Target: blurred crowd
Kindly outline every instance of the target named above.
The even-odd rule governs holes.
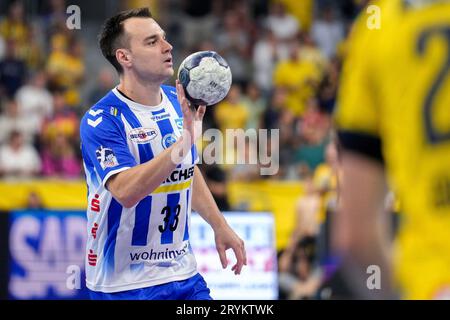
[[[355,17],[367,2],[362,0],[250,0],[246,1],[226,0],[209,1],[199,0],[162,0],[147,1],[111,1],[119,9],[141,6],[149,6],[174,47],[173,54],[177,63],[190,53],[202,50],[215,50],[229,62],[233,76],[233,85],[227,97],[216,106],[208,107],[203,129],[216,128],[223,132],[227,129],[279,129],[279,172],[273,176],[261,176],[257,165],[206,165],[201,168],[221,210],[230,210],[226,189],[228,181],[252,181],[264,179],[301,180],[305,182],[305,192],[296,205],[297,217],[296,227],[288,246],[279,256],[280,286],[281,298],[310,298],[316,295],[325,269],[317,266],[327,264],[327,216],[335,207],[336,169],[336,147],[332,131],[331,115],[334,107],[342,58],[345,54],[345,39]],[[82,178],[84,173],[81,161],[78,132],[80,119],[83,113],[118,82],[112,68],[106,65],[95,70],[86,70],[86,52],[90,50],[101,56],[99,48],[86,47],[88,34],[67,29],[67,4],[64,0],[39,1],[38,11],[28,8],[29,1],[8,1],[0,20],[0,178],[5,179],[28,179],[38,177],[72,179]],[[249,143],[245,147],[247,153],[259,147]],[[98,30],[102,21],[98,19]]]

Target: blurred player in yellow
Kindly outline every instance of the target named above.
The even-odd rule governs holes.
[[[356,22],[350,36],[350,41],[341,81],[336,116],[339,139],[342,148],[339,211],[334,222],[334,242],[342,256],[346,272],[352,272],[350,284],[356,289],[359,296],[365,298],[390,298],[398,288],[400,297],[408,299],[430,299],[450,296],[450,1],[387,0],[371,2],[381,10],[381,28],[371,30],[367,24],[368,15],[363,13]],[[392,252],[389,243],[388,216],[383,208],[388,184],[400,201],[402,214],[399,233]],[[371,275],[366,272],[369,265],[378,265],[381,269],[381,290],[370,290],[366,285],[367,278]]]

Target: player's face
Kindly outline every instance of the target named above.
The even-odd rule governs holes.
[[[173,47],[166,40],[165,33],[157,23],[152,18],[132,18],[125,21],[124,26],[125,32],[128,37],[129,45],[129,51],[131,63],[131,68],[141,77],[153,82],[163,82],[174,74],[171,50]]]

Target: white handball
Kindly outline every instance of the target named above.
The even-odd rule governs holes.
[[[185,91],[186,98],[192,103],[196,105],[213,105],[219,102],[225,98],[232,84],[232,76],[230,68],[227,62],[217,53],[213,51],[200,51],[189,55],[181,64],[178,70],[178,78]]]

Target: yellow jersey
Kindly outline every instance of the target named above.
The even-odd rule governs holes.
[[[449,294],[450,284],[450,1],[414,0],[388,0],[372,2],[379,14],[379,29],[373,29],[373,16],[363,12],[356,22],[351,32],[347,54],[342,74],[335,118],[340,139],[344,148],[360,151],[370,156],[384,160],[392,188],[400,201],[403,214],[395,249],[395,274],[404,297],[410,299],[430,299]]]
[[[278,63],[275,68],[273,77],[273,81],[276,86],[287,89],[286,106],[294,115],[301,116],[305,111],[308,100],[314,97],[315,93],[315,86],[320,82],[322,75],[319,66],[314,63],[314,62],[303,59],[294,60],[289,59]]]

